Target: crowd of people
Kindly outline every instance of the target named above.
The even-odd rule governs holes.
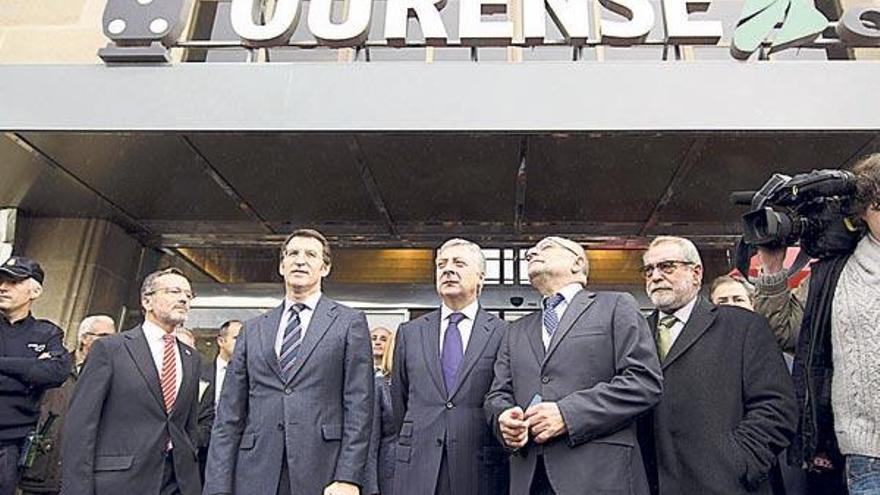
[[[292,232],[280,247],[279,272],[285,281],[283,304],[249,321],[228,321],[219,328],[216,360],[202,364],[185,323],[193,293],[188,277],[173,267],[148,274],[139,290],[144,323],[119,334],[111,317],[91,315],[79,324],[75,353],[65,350],[61,329],[32,315],[30,306],[41,294],[45,275],[38,262],[16,255],[0,265],[0,494],[62,493],[67,495],[172,494],[368,495],[797,494],[879,494],[880,485],[880,155],[871,155],[856,164],[856,212],[866,232],[852,254],[813,262],[810,276],[798,289],[789,289],[783,248],[759,248],[762,269],[754,284],[742,276],[718,276],[703,297],[704,266],[695,244],[684,237],[656,236],[644,252],[641,272],[653,311],[645,318],[632,294],[589,290],[590,265],[582,246],[565,237],[547,236],[525,252],[529,282],[542,298],[541,308],[513,322],[504,321],[479,305],[487,266],[480,246],[465,239],[450,239],[437,248],[435,261],[438,308],[392,329],[368,326],[364,314],[329,298],[321,291],[334,257],[324,235],[308,228]]]

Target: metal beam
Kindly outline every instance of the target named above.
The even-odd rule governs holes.
[[[217,184],[223,191],[228,196],[235,202],[238,208],[258,223],[268,233],[275,233],[269,222],[258,213],[249,202],[242,197],[234,187],[210,162],[188,136],[184,134],[181,138],[187,147],[197,156],[203,172]]]
[[[348,139],[348,146],[355,159],[362,182],[373,204],[381,216],[390,236],[395,239],[401,239],[400,235],[397,230],[394,220],[387,208],[384,200],[367,161],[366,156],[359,141],[358,136],[355,134]]]
[[[164,247],[159,249],[162,253],[180,260],[200,273],[218,283],[225,283],[222,279],[215,275],[175,248]]]
[[[880,147],[880,132],[871,137],[842,163],[837,167],[842,169],[850,166],[857,160],[863,156],[872,152]]]
[[[123,227],[131,234],[140,241],[154,233],[149,228],[122,207],[73,173],[22,135],[15,132],[8,132],[3,135],[36,159],[92,193],[111,209],[116,216],[124,223]]]
[[[638,233],[639,236],[644,236],[659,223],[660,216],[662,212],[671,201],[684,180],[697,162],[705,147],[708,139],[705,135],[695,138],[681,160],[680,164],[674,171],[664,192],[655,205],[651,213]]]
[[[514,227],[517,232],[521,232],[525,209],[527,178],[527,166],[528,136],[522,136],[520,143],[519,163],[516,178],[515,204],[514,219]]]

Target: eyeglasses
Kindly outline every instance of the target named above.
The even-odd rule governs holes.
[[[695,265],[694,262],[679,260],[668,260],[653,264],[644,265],[640,270],[645,278],[650,278],[653,274],[655,269],[659,269],[662,274],[670,275],[675,272],[678,266],[682,265],[686,266]]]
[[[548,241],[542,245],[538,245],[527,250],[524,257],[525,261],[528,262],[535,258],[536,255],[543,252],[552,247],[560,248],[565,250],[576,256],[582,256],[578,253],[577,253],[572,249],[562,244],[552,241]]]
[[[151,295],[156,293],[163,292],[171,295],[175,297],[184,296],[188,300],[192,300],[195,296],[194,292],[174,287],[176,288],[159,288],[145,293],[145,295]]]

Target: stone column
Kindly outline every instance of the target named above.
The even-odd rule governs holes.
[[[34,305],[35,316],[53,321],[66,332],[66,342],[72,349],[76,339],[76,328],[83,318],[91,314],[107,314],[119,322],[124,319],[129,300],[136,300],[137,279],[144,249],[137,241],[113,223],[99,219],[57,218],[30,218],[21,220],[23,234],[17,243],[16,253],[33,258],[41,264],[46,273],[43,296]]]

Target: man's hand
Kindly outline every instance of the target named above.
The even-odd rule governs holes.
[[[772,248],[758,246],[757,249],[758,258],[761,264],[764,274],[774,274],[784,270],[784,262],[787,249],[786,247]]]
[[[810,464],[807,468],[808,471],[818,472],[829,471],[834,469],[833,464],[828,456],[824,454],[817,454],[812,460]]]
[[[508,447],[516,449],[525,446],[528,440],[528,424],[524,419],[524,414],[523,409],[517,406],[504,411],[498,418],[499,426],[504,442]]]
[[[353,484],[338,481],[332,483],[325,488],[323,495],[360,495],[360,490],[358,486]]]
[[[528,408],[525,412],[525,418],[535,442],[540,444],[568,431],[565,423],[557,404],[553,402],[543,402]]]

